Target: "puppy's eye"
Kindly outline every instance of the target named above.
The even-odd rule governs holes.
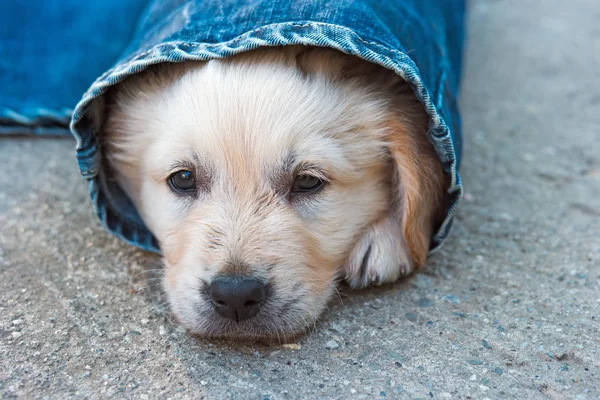
[[[296,176],[292,186],[292,193],[307,193],[314,192],[320,189],[324,184],[322,180],[314,176],[301,174]]]
[[[169,176],[168,181],[172,189],[177,192],[184,193],[189,193],[195,191],[196,187],[196,180],[194,175],[191,171],[187,170],[181,170],[176,172]]]

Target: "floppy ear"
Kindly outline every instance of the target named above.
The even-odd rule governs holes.
[[[361,87],[366,88],[384,90],[388,90],[393,86],[399,86],[400,82],[404,82],[398,75],[375,64],[330,48],[296,46],[292,46],[287,49],[295,58],[296,64],[300,71],[307,75],[319,75],[324,76],[333,81],[341,81],[356,80],[361,81]]]
[[[303,73],[324,75],[333,80],[354,80],[358,86],[372,90],[379,96],[389,99],[390,106],[389,117],[382,120],[388,147],[394,169],[394,175],[392,181],[392,216],[400,225],[407,252],[413,265],[408,266],[408,271],[423,265],[426,259],[434,231],[441,223],[447,200],[445,190],[448,185],[448,177],[444,174],[441,164],[427,135],[429,117],[408,84],[398,75],[377,65],[331,49],[313,48],[296,48],[295,58],[298,66]]]
[[[388,127],[387,140],[394,169],[394,175],[392,181],[392,208],[400,222],[403,235],[409,255],[414,264],[415,268],[421,267],[425,262],[429,249],[432,236],[441,220],[445,199],[445,177],[440,162],[427,138],[427,126],[428,116],[414,97],[401,100],[394,114],[387,122]]]
[[[298,46],[294,46],[287,49],[295,58],[296,65],[301,72],[306,75],[320,75],[325,76],[332,80],[340,78],[343,70],[350,60],[356,58],[347,55],[339,51],[327,48]]]

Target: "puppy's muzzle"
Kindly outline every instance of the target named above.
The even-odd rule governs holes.
[[[238,322],[248,319],[256,315],[259,311],[266,298],[267,292],[265,284],[256,278],[235,275],[217,277],[210,285],[209,290],[210,297],[216,312],[223,317],[229,318]]]

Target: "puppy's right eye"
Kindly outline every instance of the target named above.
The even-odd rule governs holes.
[[[325,183],[319,178],[314,176],[301,174],[296,176],[292,186],[292,193],[298,194],[301,193],[306,193],[315,192],[319,190]]]
[[[192,171],[186,170],[181,170],[174,173],[169,176],[168,181],[170,186],[176,193],[187,194],[195,192],[196,188],[196,180],[194,175]]]

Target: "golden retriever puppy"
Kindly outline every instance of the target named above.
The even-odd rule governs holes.
[[[341,277],[354,287],[392,282],[424,264],[432,235],[440,220],[445,200],[445,177],[427,137],[428,117],[406,83],[391,71],[329,49],[289,47],[263,49],[224,59],[205,62],[161,65],[125,81],[111,95],[108,118],[103,134],[103,147],[108,165],[161,245],[165,263],[164,287],[176,317],[193,332],[204,336],[238,338],[286,338],[307,330],[324,309]]]

